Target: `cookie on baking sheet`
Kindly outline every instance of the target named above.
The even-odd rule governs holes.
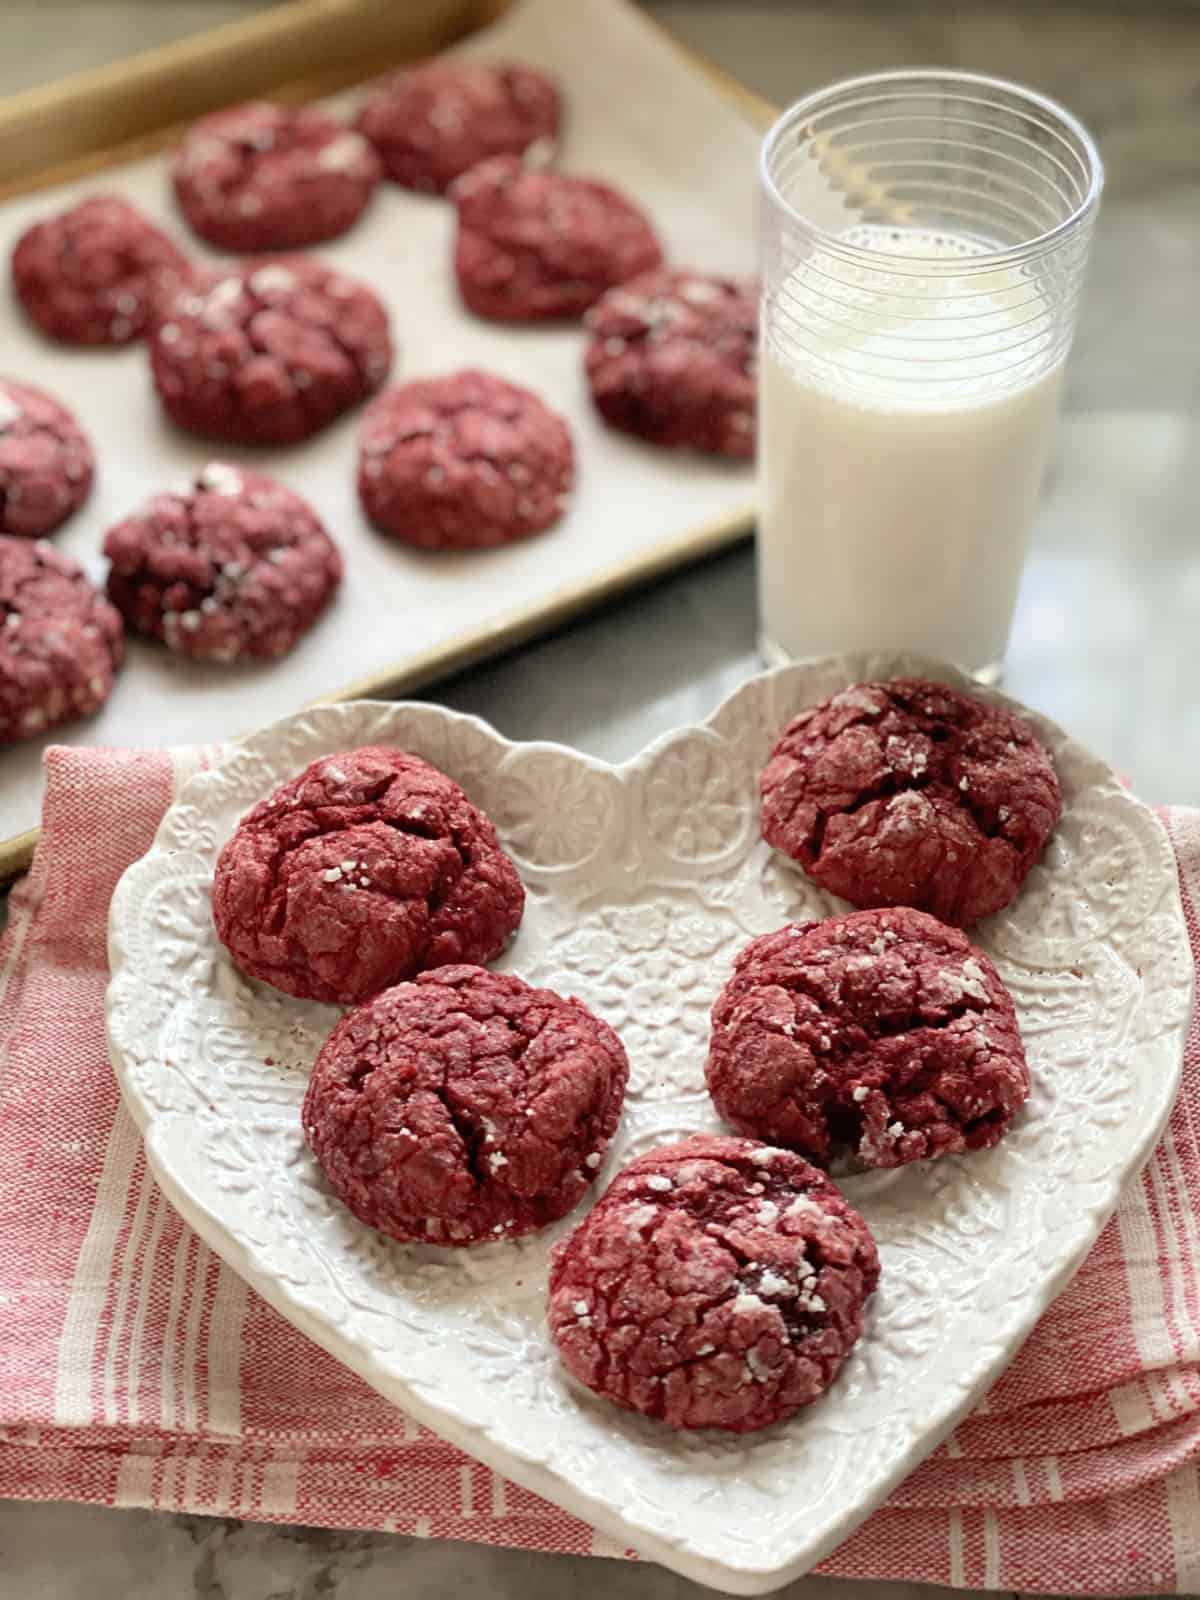
[[[574,450],[566,422],[530,390],[474,369],[439,378],[416,380],[388,390],[371,405],[362,427],[357,486],[365,513],[375,525],[396,538],[419,547],[442,550],[496,547],[539,533],[559,520],[574,482]]]
[[[91,445],[70,411],[51,396],[32,386],[9,379],[0,379],[0,533],[28,538],[40,538],[52,532],[76,512],[88,496],[94,479],[95,461]]]
[[[301,1115],[305,1136],[336,1194],[362,1222],[400,1240],[459,1246],[532,1233],[570,1212],[593,1183],[620,1114],[629,1067],[618,1035],[578,1001],[475,966],[456,966],[423,973],[413,982],[393,987],[349,1013],[333,1030],[316,1059]]]
[[[131,629],[189,657],[226,661],[275,658],[286,654],[310,628],[335,592],[343,571],[340,554],[313,509],[298,495],[259,472],[214,461],[181,490],[155,495],[144,507],[108,530],[103,549],[110,562],[107,592]]]
[[[381,385],[391,365],[392,351],[387,314],[376,294],[364,283],[301,256],[252,262],[199,275],[164,302],[149,341],[154,384],[166,412],[178,426],[205,436],[247,444],[280,445],[299,442],[322,429]]]
[[[255,100],[212,113],[193,124],[178,151],[173,165],[173,185],[180,209],[195,233],[218,249],[246,255],[307,247],[344,234],[362,215],[382,174],[379,160],[366,138],[315,107],[287,107]]]
[[[245,815],[219,856],[213,887],[213,912],[217,933],[242,971],[296,997],[352,1005],[428,968],[489,962],[502,952],[521,920],[525,894],[515,868],[499,844],[494,826],[452,779],[418,758],[392,748],[367,747],[317,760]]]
[[[698,1135],[642,1154],[621,1171],[579,1227],[555,1249],[551,1259],[548,1320],[563,1363],[575,1378],[602,1396],[675,1428],[715,1428],[747,1433],[787,1418],[828,1389],[862,1331],[864,1306],[879,1279],[878,1252],[865,1222],[823,1174],[793,1153],[740,1138]]]
[[[752,458],[755,444],[757,313],[757,287],[748,281],[662,268],[639,276],[607,292],[584,318],[591,335],[584,362],[594,404],[608,424],[663,447],[682,448],[737,458]]]
[[[1062,814],[1062,793],[1050,754],[1021,716],[938,683],[917,679],[857,684],[797,716],[783,733],[760,777],[763,839],[800,863],[815,883],[859,906],[907,905],[931,912],[942,920],[966,927],[1012,901]]]
[[[73,561],[44,542],[0,536],[0,743],[10,743],[95,713],[108,701],[124,652],[121,617]]]
[[[706,1077],[715,1107],[740,1132],[788,1146],[822,1164],[846,1151],[867,1167],[888,1168],[931,1157],[989,1148],[999,1141],[1029,1094],[1030,1081],[1013,1002],[991,961],[958,930],[910,908],[858,912],[820,922],[794,924],[756,939],[743,949],[714,1007]]]
[[[526,162],[545,165],[554,157],[561,118],[561,99],[557,86],[542,73],[521,65],[434,60],[387,76],[372,89],[358,114],[357,127],[374,146],[389,177],[398,184],[429,193],[442,193],[461,174],[485,158],[501,155],[524,157]]]
[[[476,314],[493,320],[527,322],[581,317],[606,290],[660,264],[663,252],[651,223],[631,201],[606,183],[549,172],[529,171],[517,157],[495,157],[471,169],[455,183],[452,193],[459,216],[454,265],[463,302]]]
[[[11,270],[14,290],[26,314],[47,335],[62,342],[89,345],[121,345],[143,336],[158,298],[188,274],[187,258],[171,239],[126,201],[114,195],[96,195],[35,223],[21,235],[13,251]]]

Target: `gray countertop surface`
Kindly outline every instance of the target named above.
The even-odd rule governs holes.
[[[1109,171],[1090,284],[1070,373],[1058,454],[1036,525],[1008,658],[1006,688],[1069,727],[1154,801],[1200,804],[1200,346],[1195,323],[1200,264],[1200,10],[1151,6],[877,3],[653,0],[649,8],[688,42],[777,102],[838,76],[894,64],[952,64],[1024,80],[1067,101],[1097,133]],[[426,1600],[468,1592],[546,1600],[569,1591],[621,1600],[679,1600],[705,1591],[653,1566],[511,1552],[377,1535],[273,1528],[191,1516],[0,1503],[0,1592],[33,1600],[127,1600],[195,1594],[209,1600],[372,1599],[402,1592]],[[675,576],[558,635],[439,686],[430,696],[487,718],[509,737],[560,740],[607,759],[623,760],[667,728],[703,717],[757,666],[753,554],[749,545]],[[245,13],[226,0],[4,0],[0,93]],[[935,1595],[933,1588],[804,1579],[784,1592],[794,1600],[861,1592],[869,1600]]]

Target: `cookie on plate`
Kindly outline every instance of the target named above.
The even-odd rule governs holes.
[[[52,532],[76,512],[90,493],[96,464],[89,441],[68,409],[38,388],[12,380],[0,379],[0,533],[28,538],[40,538]]]
[[[294,996],[336,1004],[355,1004],[428,968],[489,962],[502,952],[521,920],[525,893],[512,862],[500,847],[494,826],[452,779],[415,756],[390,748],[366,747],[316,760],[245,815],[219,856],[213,886],[213,914],[217,933],[242,971]]]
[[[372,404],[365,419],[360,443],[358,490],[365,513],[375,525],[399,540],[424,548],[443,550],[496,547],[539,533],[558,520],[568,500],[574,479],[574,451],[566,422],[531,391],[479,370],[467,370],[444,377],[414,381],[388,390]]]
[[[795,924],[753,940],[737,957],[732,975],[714,1005],[706,1078],[717,1111],[740,1132],[788,1146],[824,1165],[845,1152],[867,1167],[888,1168],[931,1157],[990,1148],[1000,1140],[1029,1094],[1030,1081],[1013,1002],[990,959],[958,931],[917,910],[901,908],[858,912],[820,922]]]
[[[182,655],[225,662],[275,658],[286,654],[311,627],[336,590],[343,572],[340,554],[314,511],[304,499],[260,472],[213,461],[180,490],[156,495],[141,509],[108,530],[103,547],[110,564],[107,593],[134,632],[159,640]]]
[[[246,255],[303,248],[343,235],[362,215],[382,174],[379,159],[366,139],[316,107],[287,107],[255,100],[217,111],[193,124],[178,151],[173,168],[173,185],[180,209],[195,233],[218,249]]]
[[[273,261],[253,261],[199,276],[165,301],[149,340],[154,386],[169,417],[180,427],[202,435],[238,443],[268,445],[294,444],[316,433],[379,387],[390,369],[392,351],[387,314],[376,294],[365,284],[302,256]]]
[[[1062,794],[1051,756],[1023,718],[941,684],[915,678],[854,685],[796,717],[783,733],[760,777],[763,839],[798,862],[818,885],[858,906],[908,905],[965,928],[1014,899],[1061,816]]]
[[[0,536],[0,743],[10,743],[96,713],[108,700],[124,651],[121,617],[73,561],[44,542]]]
[[[757,305],[756,286],[743,280],[662,268],[639,276],[607,292],[585,316],[591,336],[584,363],[594,403],[608,424],[661,447],[684,448],[741,459],[753,457],[755,441]]]
[[[563,1364],[576,1379],[611,1401],[677,1428],[714,1428],[747,1433],[787,1418],[827,1390],[862,1332],[864,1304],[879,1282],[878,1254],[867,1225],[825,1176],[794,1153],[739,1138],[699,1135],[645,1153],[622,1170],[580,1226],[551,1255],[548,1318]]]
[[[143,336],[158,298],[187,275],[187,258],[171,239],[122,198],[111,195],[95,195],[38,222],[24,232],[14,248],[11,269],[14,291],[27,315],[49,337],[68,343],[88,345],[121,345]]]
[[[499,155],[523,156],[527,164],[546,164],[554,157],[561,118],[561,99],[557,86],[542,73],[518,64],[473,63],[435,60],[389,75],[372,89],[359,112],[356,126],[377,150],[388,176],[397,184],[428,193],[443,193],[456,178],[482,160]]]
[[[331,1032],[313,1067],[301,1117],[305,1136],[337,1195],[362,1222],[400,1240],[459,1246],[518,1236],[540,1229],[571,1211],[594,1181],[620,1114],[629,1067],[618,1035],[577,1001],[474,966],[456,966],[423,973],[412,983],[397,985],[349,1013]]]
[[[459,217],[454,265],[463,302],[477,315],[495,320],[525,322],[579,318],[610,288],[660,264],[663,252],[650,222],[630,200],[606,183],[544,171],[529,171],[517,157],[497,157],[475,166],[455,183],[452,193]]]

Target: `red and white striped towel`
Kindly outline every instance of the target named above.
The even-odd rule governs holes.
[[[13,894],[9,929],[0,950],[0,1496],[218,1512],[253,1519],[377,1529],[558,1551],[622,1555],[610,1540],[476,1463],[403,1416],[269,1310],[181,1221],[149,1178],[133,1124],[121,1107],[103,1041],[107,902],[123,868],[145,850],[171,795],[202,758],[198,753],[84,751],[50,750],[42,840],[32,872]],[[1200,1029],[1192,1023],[1182,1091],[1163,1141],[1078,1274],[979,1409],[820,1570],[835,1575],[923,1580],[958,1586],[1105,1594],[1196,1591],[1200,1582]],[[1176,851],[1193,950],[1200,957],[1200,814],[1174,810],[1163,815]]]

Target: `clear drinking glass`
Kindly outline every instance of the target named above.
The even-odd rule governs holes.
[[[1102,166],[1092,139],[1075,117],[1049,100],[1017,85],[963,73],[919,69],[878,74],[833,85],[794,104],[767,134],[762,153],[762,331],[759,385],[759,585],[763,651],[771,659],[864,649],[912,649],[994,677],[1003,659],[1031,521],[1043,477],[1102,184]]]

